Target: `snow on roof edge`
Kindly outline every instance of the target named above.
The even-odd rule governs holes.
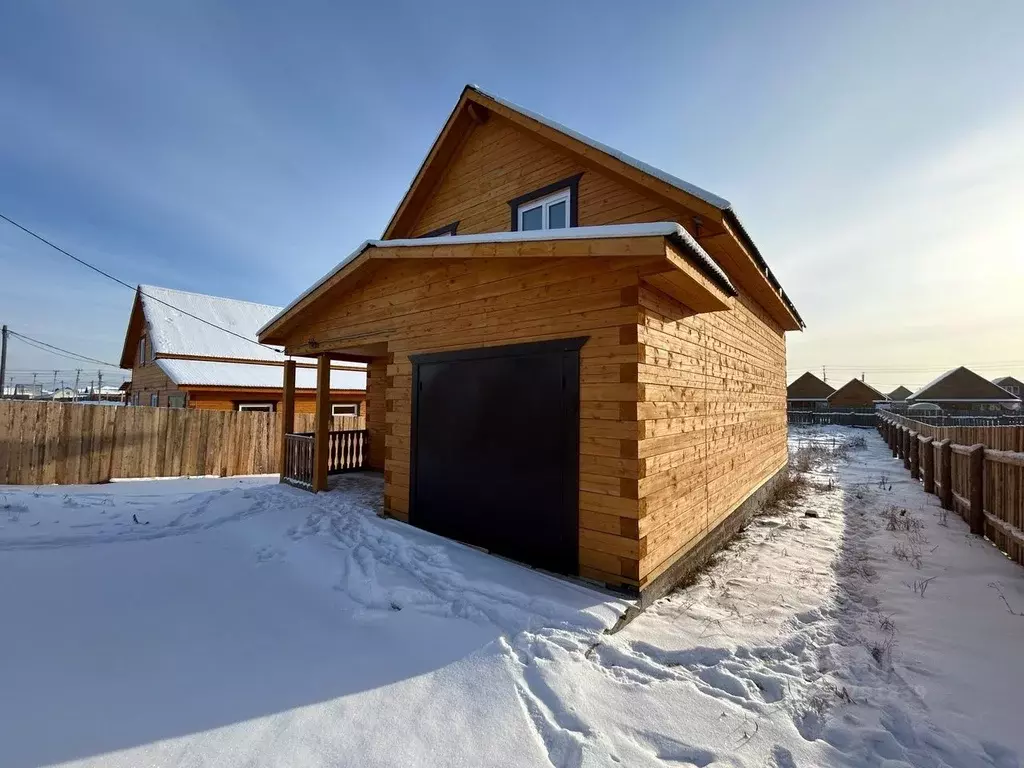
[[[420,247],[441,244],[463,244],[585,239],[605,239],[619,237],[642,237],[657,236],[668,237],[679,244],[693,255],[706,274],[732,295],[736,295],[737,291],[726,274],[714,260],[682,226],[675,222],[652,222],[648,223],[576,227],[557,230],[516,231],[384,240],[366,240],[328,272],[285,307],[257,331],[257,338],[369,248],[374,247]]]

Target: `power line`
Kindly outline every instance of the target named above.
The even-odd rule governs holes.
[[[148,294],[138,288],[97,267],[65,250],[44,237],[13,220],[0,212],[0,218],[32,237],[89,269],[133,291],[138,290],[139,294],[159,303],[207,325],[243,340],[279,354],[279,349],[261,343],[243,335],[218,325],[161,299]]]
[[[20,334],[15,331],[10,331],[10,335],[14,337],[30,344],[38,349],[41,346],[47,348],[43,351],[53,351],[71,359],[78,359],[84,362],[97,362],[101,366],[105,366],[109,368],[121,368],[105,360],[101,360],[60,347],[55,346],[31,337],[24,334]]]

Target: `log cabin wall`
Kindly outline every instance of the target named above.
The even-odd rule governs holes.
[[[133,399],[137,393],[139,405],[147,406],[151,405],[151,396],[155,394],[157,398],[156,406],[165,407],[169,406],[168,396],[173,395],[185,395],[184,391],[178,388],[153,360],[141,366],[136,359],[132,372],[131,395]]]
[[[639,399],[638,414],[641,437],[639,442],[641,578],[647,584],[684,556],[758,488],[787,463],[785,338],[780,327],[753,301],[741,294],[730,311],[696,314],[656,289],[644,286],[640,291],[642,318],[640,332]]]
[[[569,156],[543,143],[503,118],[494,115],[484,124],[476,127],[468,136],[460,152],[446,169],[433,194],[424,206],[414,227],[406,233],[396,233],[396,237],[416,237],[458,221],[457,235],[506,231],[511,230],[511,211],[507,201],[579,173],[578,226],[589,226],[677,220],[690,230],[690,215],[682,215],[682,210],[670,208],[640,191],[581,165]]]
[[[385,445],[387,429],[386,410],[388,358],[379,357],[371,360],[367,365],[367,381],[365,414],[366,418],[366,427],[369,432],[370,448],[368,461],[371,468],[381,470],[385,469]]]
[[[585,259],[498,259],[394,261],[379,266],[372,279],[312,311],[286,345],[291,349],[309,338],[326,339],[379,332],[388,341],[385,424],[385,508],[398,519],[407,520],[409,509],[412,375],[411,354],[583,336],[590,337],[580,351],[581,376],[579,534],[580,574],[606,582],[639,586],[637,421],[638,264],[648,259],[590,257]],[[523,414],[523,429],[531,429],[529,414]]]

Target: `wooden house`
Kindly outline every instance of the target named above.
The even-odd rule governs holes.
[[[727,201],[474,87],[466,87],[379,241],[366,241],[262,328],[258,338],[296,355],[318,357],[323,372],[331,359],[367,362],[368,465],[384,470],[383,509],[395,518],[530,564],[655,596],[671,586],[737,530],[787,470],[786,331],[801,329],[801,319]],[[319,409],[315,438],[287,437],[282,479],[295,481],[310,456],[312,488],[326,490],[331,435]]]
[[[994,383],[1011,394],[1013,397],[1024,398],[1024,382],[1012,376],[1004,376],[993,380]]]
[[[1013,395],[1001,386],[989,381],[975,372],[961,366],[944,373],[909,396],[906,401],[910,405],[921,403],[930,403],[936,405],[946,413],[997,412],[1020,409],[1021,398]]]
[[[806,372],[791,383],[787,388],[787,406],[790,411],[810,411],[828,408],[828,397],[835,392],[834,388],[810,372]]]
[[[828,399],[829,409],[868,409],[875,408],[877,404],[889,402],[887,396],[881,392],[860,379],[854,378],[835,391]]]
[[[904,402],[912,393],[912,391],[906,387],[901,385],[888,394],[887,397],[891,402]]]
[[[134,405],[225,410],[277,411],[282,401],[283,366],[288,357],[280,350],[257,343],[256,330],[282,309],[278,307],[145,285],[137,288],[119,365],[132,371],[129,402]],[[330,371],[330,404],[333,415],[360,415],[365,404],[365,365],[337,363]],[[298,412],[314,412],[316,385],[316,360],[297,361],[295,407]]]

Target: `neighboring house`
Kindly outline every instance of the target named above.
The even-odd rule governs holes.
[[[260,341],[283,345],[290,354],[369,360],[367,402],[370,465],[384,470],[384,511],[398,519],[542,568],[658,595],[684,576],[733,534],[787,470],[786,331],[801,329],[802,321],[727,201],[470,86],[463,93],[379,241],[367,241],[260,330]],[[327,427],[319,428],[314,441],[312,488],[327,489]]]
[[[962,366],[946,372],[908,397],[907,404],[912,404],[925,402],[935,404],[945,412],[996,412],[1019,409],[1022,398],[1012,395],[1009,391]]]
[[[993,380],[993,382],[1014,396],[1020,398],[1024,398],[1024,382],[1012,376],[1004,376]]]
[[[897,402],[903,402],[912,394],[911,390],[901,385],[888,394],[887,396],[890,401]]]
[[[836,390],[812,373],[806,372],[791,383],[787,388],[787,406],[790,411],[807,411],[824,409],[828,407],[828,397]]]
[[[137,289],[120,362],[122,368],[132,369],[130,403],[136,405],[231,410],[277,411],[282,401],[285,354],[256,342],[256,330],[281,310],[277,307],[145,285]],[[360,415],[365,399],[365,364],[333,364],[330,374],[330,400],[334,415]],[[316,361],[302,360],[297,362],[295,407],[298,412],[313,412],[316,383]]]
[[[858,408],[862,409],[875,408],[877,405],[887,403],[888,399],[886,395],[860,379],[854,378],[835,391],[828,399],[829,409],[841,409]]]

